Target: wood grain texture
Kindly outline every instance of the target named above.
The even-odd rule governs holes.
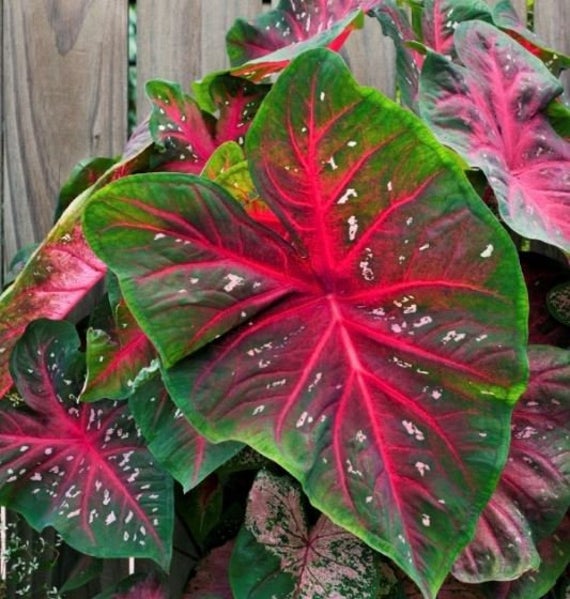
[[[182,84],[187,90],[191,81],[200,78],[202,74],[201,55],[202,26],[201,25],[203,0],[168,0],[168,8],[164,3],[153,0],[138,0],[137,5],[137,114],[139,122],[150,111],[150,104],[144,92],[145,84],[149,79],[158,78],[171,80]]]
[[[341,52],[351,69],[358,83],[376,88],[393,99],[395,92],[395,54],[394,45],[391,39],[383,35],[380,24],[377,19],[366,17],[364,29],[352,32]]]
[[[56,198],[61,184],[79,160],[93,155],[112,155],[121,151],[126,135],[127,53],[127,0],[12,0],[3,2],[3,59],[2,82],[4,102],[4,231],[5,259],[9,258],[18,248],[41,239],[50,227]]]
[[[569,33],[570,21],[570,0],[535,0],[535,32],[552,48],[566,55],[570,55],[570,37]],[[566,94],[570,94],[570,71],[563,73],[561,78],[565,87]]]

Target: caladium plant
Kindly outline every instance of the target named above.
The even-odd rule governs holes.
[[[566,219],[570,157],[557,75],[569,62],[547,49],[517,19],[509,1],[436,0],[410,4],[412,16],[395,0],[285,0],[250,24],[239,20],[227,35],[231,69],[207,75],[187,92],[175,83],[155,80],[146,86],[154,110],[130,141],[122,162],[93,163],[112,167],[94,183],[92,168],[62,195],[65,212],[0,303],[0,393],[18,384],[0,409],[0,500],[25,515],[34,527],[55,526],[69,545],[94,556],[147,556],[168,570],[172,548],[173,502],[193,561],[189,591],[195,597],[385,597],[542,599],[568,564],[570,483],[568,412],[570,376],[569,330],[547,314],[568,278],[567,250]],[[396,42],[401,106],[355,81],[336,51],[369,12]],[[65,234],[79,242],[72,256],[82,275],[80,292],[60,284],[66,262],[58,259]],[[167,596],[162,576],[130,579],[117,587],[123,596]],[[80,320],[79,326],[36,318]],[[543,244],[514,237],[513,230]]]

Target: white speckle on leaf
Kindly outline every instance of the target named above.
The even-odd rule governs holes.
[[[373,496],[366,496],[365,501],[367,503],[371,503],[373,500]]]
[[[321,91],[320,94],[320,100],[323,101],[325,100],[326,95],[324,91]]]
[[[265,407],[266,406],[262,404],[256,407],[255,407],[252,413],[253,416],[260,414],[264,411]]]
[[[346,460],[347,468],[347,472],[356,476],[361,477],[363,476],[362,472],[354,467],[349,459]]]
[[[356,237],[356,234],[358,230],[358,223],[356,217],[352,214],[348,219],[349,230],[348,233],[349,239],[350,241],[354,241]]]
[[[117,520],[116,516],[114,511],[111,511],[108,515],[105,520],[105,524],[108,526]]]
[[[158,233],[154,235],[154,240],[159,240],[166,237],[167,236],[163,233]]]
[[[429,515],[424,513],[423,515],[422,513],[422,522],[423,526],[428,527],[430,526],[431,522],[430,517]]]
[[[421,441],[425,439],[424,433],[413,423],[407,420],[402,420],[402,424],[408,434],[415,437],[416,440]]]
[[[414,464],[414,465],[420,474],[421,477],[424,477],[427,472],[431,471],[431,467],[429,465],[419,461]]]
[[[353,140],[351,140],[347,142],[347,146],[352,148],[356,146],[357,144],[357,142]]]
[[[305,410],[298,419],[296,423],[296,428],[300,428],[304,425],[307,420],[308,416],[308,414]]]
[[[485,249],[479,255],[483,258],[488,258],[492,256],[494,250],[494,246],[492,244],[488,244]]]
[[[393,191],[393,186],[392,181],[388,181],[387,186],[386,186],[388,191],[390,192]],[[412,224],[410,223],[409,223],[407,224]]]
[[[337,203],[338,204],[344,204],[352,197],[356,198],[358,195],[355,189],[351,188],[348,188],[345,192],[339,199]]]
[[[230,292],[243,283],[244,279],[243,277],[230,273],[223,278],[228,279],[228,283],[224,286],[224,290],[229,293]]]
[[[338,168],[338,166],[335,161],[334,156],[331,156],[327,162],[331,167],[332,170],[337,170]]]
[[[362,430],[358,430],[355,436],[356,441],[360,443],[364,443],[367,439],[367,437]]]

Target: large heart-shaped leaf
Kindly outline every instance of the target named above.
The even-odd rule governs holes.
[[[456,50],[465,67],[453,64],[444,57],[433,53],[426,58],[421,77],[421,113],[441,140],[461,154],[470,164],[483,170],[497,198],[501,216],[510,227],[523,236],[544,241],[570,251],[570,144],[555,133],[542,112],[551,100],[562,91],[561,84],[540,61],[505,34],[482,21],[459,25],[455,35]]]
[[[250,77],[260,78],[283,68],[295,57],[307,50],[322,47],[328,47],[334,50],[339,50],[353,29],[363,25],[362,11],[368,11],[381,4],[381,0],[339,0],[332,2],[325,0],[280,0],[278,7],[257,17],[252,24],[240,19],[236,20],[226,37],[228,54],[233,68],[244,64],[243,68],[234,68],[233,72]]]
[[[170,561],[173,524],[172,479],[156,466],[126,404],[104,401],[93,404],[79,404],[76,398],[83,381],[83,356],[78,352],[79,339],[72,325],[65,322],[40,320],[32,323],[12,352],[11,368],[17,387],[25,402],[25,407],[13,407],[7,401],[0,404],[0,502],[23,514],[37,531],[52,525],[71,546],[82,552],[99,557],[149,557],[166,569]]]
[[[481,582],[487,580],[513,580],[526,571],[537,568],[540,560],[535,543],[551,534],[570,506],[570,463],[567,458],[570,451],[570,352],[546,346],[533,346],[529,349],[530,369],[529,386],[515,408],[512,423],[512,437],[509,457],[497,489],[483,512],[478,524],[475,537],[454,566],[453,575],[464,582]]]
[[[243,447],[242,443],[230,442],[215,444],[210,443],[196,431],[170,399],[167,392],[159,378],[155,377],[134,392],[129,401],[132,412],[147,442],[149,449],[158,462],[182,485],[185,492],[193,488],[212,472],[239,452]]]
[[[339,599],[374,599],[378,596],[380,572],[373,551],[353,535],[334,524],[322,514],[311,528],[308,523],[302,503],[302,495],[299,488],[287,478],[273,475],[263,470],[258,475],[250,492],[245,523],[237,538],[230,566],[230,579],[235,599],[264,599],[273,595],[286,599],[324,599],[332,597]]]
[[[169,366],[191,352],[197,352],[164,373],[174,401],[200,431],[213,441],[240,439],[282,465],[302,483],[312,502],[335,522],[394,559],[432,597],[474,529],[479,512],[490,497],[507,454],[511,407],[526,383],[526,295],[514,247],[491,213],[479,200],[460,171],[419,120],[373,90],[358,87],[340,57],[324,49],[302,55],[284,72],[260,109],[246,142],[253,178],[260,193],[292,233],[293,247],[253,221],[220,187],[188,176],[138,176],[118,182],[101,193],[85,216],[86,233],[96,252],[118,273],[127,302]]]
[[[98,283],[102,282],[107,268],[93,253],[84,238],[81,223],[83,211],[93,192],[111,181],[136,171],[148,163],[150,149],[146,147],[136,154],[114,165],[94,185],[83,192],[72,202],[32,256],[13,284],[0,297],[0,399],[9,390],[12,384],[8,365],[12,348],[29,323],[36,319],[45,318],[57,319],[84,315],[92,295],[96,293]]]

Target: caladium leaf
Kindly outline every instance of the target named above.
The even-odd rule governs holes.
[[[68,544],[80,551],[98,557],[147,557],[166,568],[170,562],[173,521],[172,479],[156,466],[126,404],[104,401],[89,405],[78,403],[76,397],[81,387],[84,366],[78,337],[73,326],[67,322],[39,320],[31,324],[12,352],[11,368],[17,387],[27,407],[14,408],[7,402],[0,404],[0,502],[25,516],[30,525],[39,530],[49,525],[54,527]]]
[[[182,485],[185,492],[193,488],[212,472],[235,455],[243,448],[243,444],[235,442],[228,442],[217,444],[210,443],[192,427],[182,413],[172,402],[159,377],[155,377],[135,391],[129,400],[130,408],[147,442],[148,448],[158,462]]]
[[[547,47],[545,43],[534,33],[527,28],[521,19],[509,0],[500,0],[492,6],[492,16],[494,24],[502,29],[527,50],[537,57],[552,71],[554,75],[558,76],[563,69],[570,68],[570,58],[557,51]]]
[[[280,77],[261,108],[245,142],[252,175],[261,196],[280,217],[296,242],[293,247],[250,219],[219,187],[187,176],[141,175],[119,181],[99,195],[85,215],[86,232],[96,251],[118,274],[126,299],[169,368],[163,373],[172,398],[202,434],[213,441],[240,440],[277,462],[301,481],[312,503],[332,519],[396,561],[421,586],[426,597],[433,597],[459,552],[472,535],[479,512],[490,497],[507,455],[511,407],[526,383],[526,295],[514,248],[501,226],[473,192],[461,171],[418,119],[376,92],[356,85],[341,58],[326,50],[316,50],[298,57]]]
[[[156,80],[146,83],[146,92],[154,106],[150,119],[150,128],[154,141],[165,150],[157,167],[161,170],[194,173],[200,173],[217,146],[228,141],[243,143],[245,134],[259,104],[269,89],[268,85],[257,85],[247,80],[226,74],[221,74],[208,81],[208,93],[210,94],[213,108],[220,112],[217,119],[211,114],[202,110],[194,98],[183,92],[180,85],[166,81]]]
[[[540,599],[544,598],[567,568],[570,561],[570,516],[567,515],[553,534],[543,540],[537,545],[541,560],[541,564],[538,570],[526,573],[514,581],[506,583],[485,585],[487,592],[486,599]],[[566,597],[567,593],[559,597]]]
[[[55,214],[55,220],[59,219],[65,210],[77,196],[96,183],[117,161],[117,159],[105,157],[96,157],[80,161],[73,169],[69,177],[61,187],[58,199],[58,203]]]
[[[167,583],[162,576],[152,570],[150,573],[137,573],[132,575],[116,584],[114,588],[98,595],[93,599],[168,599],[170,595]]]
[[[262,599],[275,595],[283,598],[308,599],[325,599],[331,597],[339,599],[372,599],[378,596],[379,572],[373,551],[353,535],[334,524],[322,514],[311,528],[308,524],[299,487],[287,478],[276,476],[262,470],[258,475],[249,495],[245,523],[237,538],[230,566],[230,580],[235,599]]]
[[[380,23],[384,34],[392,39],[396,53],[396,82],[403,104],[417,112],[417,107],[419,83],[419,78],[424,59],[424,55],[409,43],[417,41],[417,37],[410,23],[406,11],[398,4],[397,0],[384,0],[379,6],[373,9],[372,14]]]
[[[456,29],[460,23],[477,20],[492,22],[492,14],[488,4],[483,0],[426,0],[422,10],[422,41],[425,46],[438,53],[451,57],[455,54],[453,37]]]
[[[540,561],[535,543],[553,532],[570,505],[570,464],[567,458],[570,451],[570,352],[546,346],[531,346],[529,350],[530,376],[529,386],[515,408],[512,421],[512,437],[509,457],[498,486],[479,520],[475,537],[454,566],[453,573],[455,577],[466,582],[482,582],[488,580],[513,580],[528,570],[537,569]]]
[[[556,134],[541,111],[563,90],[560,83],[540,61],[505,34],[482,21],[458,25],[455,36],[456,50],[464,66],[459,66],[436,54],[430,54],[425,61],[421,77],[421,112],[441,141],[454,149],[472,165],[483,170],[497,198],[501,216],[510,227],[523,236],[547,242],[566,251],[570,250],[570,144]]]
[[[236,599],[232,593],[229,581],[228,571],[230,560],[234,545],[234,541],[232,540],[227,542],[223,545],[214,549],[198,564],[195,575],[190,582],[188,589],[189,596],[193,599]]]
[[[150,148],[144,148],[141,152],[113,166],[96,184],[79,195],[68,208],[34,253],[26,266],[20,273],[12,285],[0,297],[0,399],[8,392],[12,384],[8,366],[12,348],[29,323],[38,318],[60,319],[81,316],[93,295],[97,295],[97,286],[105,277],[106,267],[93,253],[84,238],[81,223],[83,211],[93,192],[111,181],[137,170],[148,164]]]
[[[158,360],[156,351],[131,314],[122,299],[115,307],[109,330],[92,327],[87,330],[86,341],[87,376],[80,397],[81,401],[90,402],[105,398],[110,399],[125,399],[133,392],[136,386],[158,369]]]
[[[296,56],[307,50],[319,47],[328,47],[334,50],[339,50],[352,30],[363,26],[363,16],[361,11],[368,11],[380,4],[381,0],[343,0],[332,2],[325,0],[280,0],[278,7],[257,17],[253,24],[238,18],[226,36],[228,56],[233,67],[244,65],[241,69],[234,68],[233,72],[260,78],[283,68]]]

